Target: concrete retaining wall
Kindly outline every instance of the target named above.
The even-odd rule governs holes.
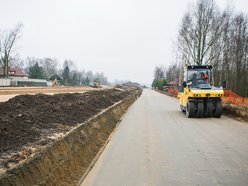
[[[24,185],[22,186],[35,185],[75,185],[87,169],[99,150],[104,144],[113,130],[116,126],[130,105],[136,100],[137,96],[135,97],[129,98],[115,105],[110,107],[98,115],[77,127],[53,144],[24,163],[8,171],[3,175],[0,176],[0,185]]]

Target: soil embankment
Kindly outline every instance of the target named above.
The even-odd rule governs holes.
[[[99,91],[94,91],[81,94],[77,93],[73,94],[68,94],[46,95],[41,94],[37,95],[26,95],[18,96],[4,103],[0,103],[0,132],[1,130],[0,140],[1,144],[0,149],[0,170],[2,170],[2,175],[0,175],[0,184],[18,184],[22,185],[29,184],[46,185],[71,184],[79,178],[91,163],[95,156],[117,124],[123,114],[141,93],[141,89],[131,87],[123,89],[110,89]]]

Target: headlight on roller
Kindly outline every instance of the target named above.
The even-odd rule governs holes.
[[[219,94],[214,95],[217,97],[221,97],[223,95]]]
[[[199,94],[194,94],[194,97],[201,97],[201,95]]]

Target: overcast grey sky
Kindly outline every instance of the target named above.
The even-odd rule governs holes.
[[[156,65],[167,65],[174,61],[173,47],[173,43],[176,39],[179,26],[183,15],[190,8],[189,3],[197,0],[108,0],[20,0],[0,0],[0,30],[11,28],[19,22],[24,23],[23,35],[17,44],[19,53],[22,58],[33,56],[39,58],[48,57],[57,58],[61,64],[66,59],[70,59],[74,61],[78,69],[82,69],[103,72],[112,82],[114,79],[125,80],[129,80],[151,84],[153,77],[153,70]],[[239,11],[248,11],[248,0],[217,0],[217,5],[223,8],[228,4],[235,7]]]

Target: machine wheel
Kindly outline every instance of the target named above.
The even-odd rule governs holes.
[[[221,117],[222,113],[222,104],[219,100],[218,102],[216,102],[215,106],[214,117],[219,118]]]
[[[192,118],[194,115],[195,111],[195,107],[193,102],[188,101],[187,103],[186,110],[186,115],[188,118]]]
[[[212,117],[213,113],[214,106],[212,101],[208,101],[206,104],[205,112],[205,116],[208,117]]]
[[[197,104],[197,108],[196,117],[200,118],[204,116],[204,106],[203,102],[198,102]]]
[[[181,105],[180,104],[180,108],[182,112],[185,112],[185,108]]]

